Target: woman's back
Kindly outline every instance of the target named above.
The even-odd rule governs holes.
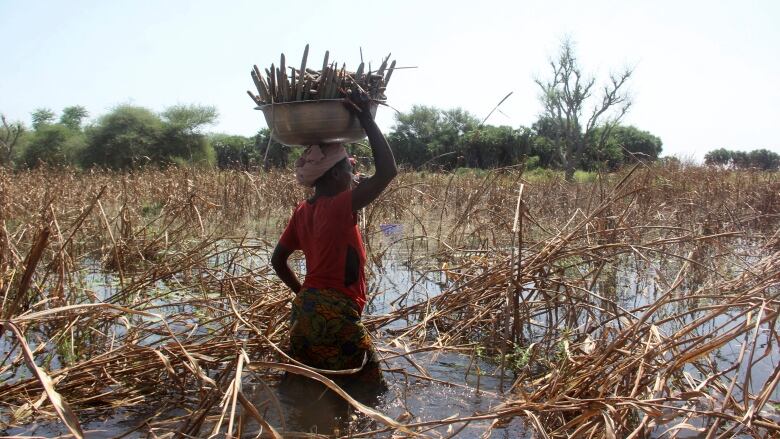
[[[319,288],[332,288],[340,291],[355,301],[361,312],[366,302],[366,286],[364,268],[366,258],[363,244],[357,224],[357,215],[352,209],[352,192],[348,190],[331,197],[321,196],[312,201],[304,201],[297,208],[279,241],[282,245],[291,250],[303,250],[306,262],[306,276],[302,287]]]

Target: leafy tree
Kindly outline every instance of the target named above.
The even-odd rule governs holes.
[[[463,156],[462,144],[460,140],[463,136],[475,129],[479,126],[479,120],[471,114],[459,108],[441,111],[442,118],[438,135],[434,142],[428,146],[436,163],[447,169],[454,169],[462,164]]]
[[[55,113],[51,110],[47,108],[39,108],[34,110],[32,114],[32,126],[34,130],[38,130],[41,127],[53,123],[55,117]]]
[[[720,148],[709,152],[705,156],[705,164],[710,165],[726,167],[730,167],[738,169],[757,169],[767,171],[776,171],[780,169],[780,154],[764,149],[759,149],[748,152],[742,151],[734,151]]]
[[[23,155],[23,159],[26,165],[31,168],[36,167],[42,163],[55,166],[71,165],[76,163],[79,155],[85,145],[85,139],[83,134],[75,131],[62,124],[51,124],[41,126],[35,131]]]
[[[0,120],[2,121],[2,125],[0,128],[0,166],[10,166],[14,160],[17,149],[21,142],[23,136],[26,131],[24,124],[20,122],[14,122],[8,123],[5,115],[0,114]]]
[[[523,156],[527,156],[530,151],[531,137],[531,131],[524,128],[516,129],[506,126],[483,126],[465,133],[462,137],[461,146],[466,166],[480,168],[491,168],[509,166],[518,163]]]
[[[168,108],[160,116],[143,107],[122,105],[103,116],[88,131],[88,146],[82,158],[82,163],[86,166],[102,166],[115,169],[124,169],[147,165],[196,164],[209,165],[215,161],[214,151],[206,135],[201,132],[203,126],[213,123],[218,115],[214,108],[194,105],[179,105]]]
[[[161,114],[163,122],[163,133],[160,144],[149,155],[153,162],[163,164],[169,164],[176,163],[180,164],[189,163],[205,165],[211,164],[214,160],[214,152],[206,137],[200,130],[205,126],[216,122],[218,114],[215,108],[211,106],[187,105],[177,105],[168,108]]]
[[[257,163],[265,168],[276,167],[287,167],[290,163],[290,157],[291,147],[279,143],[273,140],[269,143],[270,130],[266,129],[262,129],[254,136],[252,149],[257,152],[258,159]]]
[[[598,130],[595,130],[590,136],[589,146],[583,153],[581,158],[579,167],[584,170],[591,171],[601,170],[604,171],[613,171],[619,168],[624,162],[624,155],[622,149],[622,145],[612,136],[601,142],[597,141]]]
[[[428,163],[433,163],[446,168],[451,169],[457,166],[460,155],[460,137],[477,127],[479,122],[474,116],[460,109],[453,109],[445,111],[433,107],[421,106],[414,106],[410,112],[396,115],[396,124],[388,137],[389,142],[393,148],[399,163],[417,168]]]
[[[780,169],[780,154],[764,149],[757,149],[759,150],[754,150],[749,153],[749,161],[752,167],[758,169],[768,171],[776,171]]]
[[[396,158],[399,163],[417,168],[430,159],[431,155],[428,145],[433,142],[437,135],[440,115],[439,110],[433,107],[414,105],[409,113],[396,113],[396,124],[388,137],[388,141],[393,148]]]
[[[60,123],[71,129],[76,131],[81,130],[81,126],[82,122],[89,114],[87,110],[82,106],[77,105],[64,108],[62,113],[60,117]]]
[[[158,144],[153,149],[149,150],[147,155],[151,160],[151,162],[161,165],[169,165],[173,164],[182,165],[190,164],[204,166],[211,166],[215,161],[215,154],[213,149],[206,136],[199,133],[190,133],[184,132],[174,127],[164,125],[163,129],[163,133]]]
[[[161,115],[164,121],[170,126],[188,134],[199,133],[201,128],[205,126],[214,124],[218,118],[218,113],[215,107],[190,104],[191,105],[177,105],[167,108]]]
[[[561,166],[560,157],[560,152],[556,141],[560,136],[557,123],[550,117],[541,116],[531,127],[533,134],[531,148],[531,155],[538,157],[540,167],[549,168],[553,167],[557,168]]]
[[[662,140],[646,131],[639,130],[635,127],[618,125],[613,127],[608,135],[604,134],[605,127],[599,127],[592,131],[592,139],[587,143],[592,146],[586,150],[584,156],[583,168],[587,170],[599,169],[606,165],[606,169],[614,170],[623,165],[641,160],[646,162],[657,160],[662,150]],[[605,141],[599,141],[603,137]]]
[[[601,98],[590,113],[586,114],[585,109],[593,95],[595,79],[584,75],[581,71],[570,40],[565,40],[562,44],[557,60],[551,60],[552,78],[546,81],[539,79],[535,81],[542,91],[541,101],[544,108],[544,116],[554,123],[551,140],[557,150],[568,181],[573,181],[574,170],[578,167],[590,142],[594,141],[601,144],[606,141],[613,127],[617,125],[630,106],[630,99],[622,92],[632,72],[629,68],[617,75],[611,75],[609,83],[604,86]],[[604,128],[600,137],[590,135],[600,125]]]
[[[247,170],[261,163],[263,157],[259,157],[258,150],[255,146],[254,139],[242,136],[222,134],[214,134],[209,137],[209,141],[215,151],[216,157],[216,163],[219,168],[224,169],[230,168]]]
[[[24,151],[21,155],[22,160],[27,167],[36,167],[41,163],[57,166],[76,164],[85,147],[86,143],[85,137],[81,131],[81,122],[88,114],[85,108],[81,106],[72,106],[64,109],[58,123],[54,122],[56,114],[48,108],[37,108],[32,114],[33,128],[34,130]]]
[[[751,166],[750,157],[748,153],[744,151],[731,151],[731,160],[732,164],[735,168],[742,169],[749,169]]]
[[[83,164],[87,166],[102,166],[115,169],[124,169],[137,167],[151,162],[153,156],[158,157],[157,149],[163,139],[164,125],[159,116],[145,108],[127,105],[121,105],[99,119],[95,125],[88,132],[88,144],[82,159]]]
[[[723,148],[718,148],[720,149],[713,150],[704,155],[705,164],[710,165],[717,166],[721,166],[725,167],[730,165],[732,160],[732,152]]]
[[[544,168],[560,168],[560,157],[558,148],[554,141],[549,138],[542,136],[536,136],[532,138],[531,149],[531,156],[536,158],[539,167]]]
[[[624,126],[620,125],[614,127],[609,140],[616,143],[620,146],[624,158],[623,163],[629,163],[637,160],[652,161],[657,160],[661,153],[663,144],[660,138],[647,131],[641,130],[633,126]]]

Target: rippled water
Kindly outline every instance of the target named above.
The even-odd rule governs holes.
[[[502,402],[495,364],[472,358],[467,354],[452,352],[410,354],[411,358],[428,372],[433,379],[454,384],[447,385],[409,376],[420,373],[403,356],[386,360],[386,378],[390,387],[376,402],[375,408],[393,418],[409,422],[421,422],[441,420],[452,416],[465,417],[482,413]],[[406,305],[440,294],[448,281],[439,273],[427,273],[411,270],[405,253],[398,251],[386,253],[379,266],[374,266],[369,289],[371,299],[366,309],[367,314],[386,314],[401,305],[395,301],[403,295]],[[304,399],[280,391],[278,383],[270,382],[271,390],[281,404],[281,413],[271,406],[266,407],[264,414],[275,427],[279,428],[283,417],[287,430],[345,434],[351,430],[381,429],[363,418],[351,419],[354,413],[341,403],[328,397],[310,396]],[[628,262],[615,275],[611,285],[597,285],[601,290],[611,289],[620,293],[620,304],[632,308],[653,302],[659,290],[646,274],[640,275],[643,269]],[[112,437],[135,425],[145,417],[136,411],[120,410],[106,420],[88,422],[83,425],[89,437]],[[440,427],[435,430],[444,435],[459,431],[459,437],[479,437],[489,428],[491,421],[485,420]],[[36,423],[4,432],[10,435],[28,435],[51,436],[68,432],[57,423]],[[753,384],[758,387],[772,373],[778,362],[777,352],[770,352],[767,357],[755,364],[751,371],[754,377]],[[520,417],[494,430],[490,437],[501,438],[531,437]],[[732,342],[721,348],[714,359],[720,364],[730,364],[739,354],[739,343]],[[244,386],[245,392],[258,406],[269,398],[263,387],[247,379]],[[114,280],[96,271],[90,274],[92,282],[109,286]],[[712,330],[727,322],[731,316],[723,315],[712,323]],[[381,339],[377,343],[379,348],[397,350]],[[762,332],[758,341],[764,345],[771,334]],[[101,298],[111,292],[108,288],[98,291]],[[394,322],[387,329],[403,326],[405,322]],[[780,394],[776,388],[771,398],[777,400]],[[674,331],[674,327],[660,329]],[[387,236],[388,243],[394,237]],[[742,324],[735,319],[734,325]]]
[[[500,380],[498,375],[497,366],[462,353],[450,352],[422,352],[408,355],[412,360],[426,371],[432,379],[453,384],[448,385],[406,375],[402,371],[412,374],[421,374],[410,362],[401,357],[392,358],[384,362],[383,367],[394,372],[384,372],[389,388],[373,406],[381,412],[395,419],[402,419],[406,422],[421,422],[441,420],[450,417],[466,417],[486,412],[503,401],[499,389]],[[392,310],[394,300],[401,295],[408,293],[406,300],[411,302],[424,300],[440,293],[447,283],[441,276],[421,273],[409,269],[401,254],[395,253],[384,260],[373,276],[369,290],[375,292],[365,312],[371,314],[383,314]],[[343,434],[349,427],[344,421],[353,411],[346,410],[344,405],[325,397],[312,404],[309,399],[287,395],[274,386],[274,391],[281,402],[288,430],[319,432],[329,434],[336,428]],[[492,421],[484,420],[439,427],[436,431],[445,435],[460,430],[457,437],[479,437],[488,429]],[[522,438],[526,433],[521,419],[517,418],[508,424],[495,428],[489,437],[500,438]],[[261,389],[255,387],[255,403],[268,398]],[[386,345],[387,340],[377,340],[377,348],[399,350]],[[356,423],[359,427],[365,427],[366,421],[361,417]],[[506,376],[504,386],[507,388],[512,376]],[[271,411],[272,417],[280,417]],[[385,351],[384,356],[393,356]],[[395,325],[391,324],[388,329],[392,329]]]
[[[455,384],[447,385],[405,375],[401,371],[414,374],[421,373],[402,357],[396,357],[385,361],[383,367],[394,371],[385,373],[389,387],[373,405],[376,409],[395,419],[418,422],[433,421],[453,416],[464,417],[484,412],[503,401],[498,395],[499,379],[494,366],[476,358],[470,367],[471,355],[453,352],[436,353],[416,353],[408,356],[427,371],[433,379]],[[399,296],[412,290],[406,301],[418,301],[440,293],[445,284],[442,278],[411,271],[399,255],[395,254],[383,260],[381,267],[376,267],[369,290],[372,298],[366,309],[366,314],[383,314],[394,308],[391,302]],[[336,428],[343,434],[350,428],[349,419],[354,412],[329,397],[301,399],[280,391],[278,384],[271,382],[271,388],[280,402],[288,430],[332,434]],[[131,410],[120,409],[108,419],[85,422],[82,426],[90,438],[112,437],[124,432],[145,418],[135,408]],[[48,437],[69,433],[60,423],[44,422],[6,430],[8,435],[34,435]],[[458,437],[472,437],[482,435],[492,423],[484,420],[467,423],[459,423],[435,429],[444,434],[460,430]],[[523,421],[519,418],[508,424],[496,429],[490,437],[501,438],[524,437]],[[106,286],[98,291],[102,299],[111,293],[114,278],[97,272],[89,273],[91,283]],[[257,405],[267,399],[264,388],[245,378],[244,391]],[[275,427],[280,428],[279,412],[270,408],[264,413]],[[379,428],[382,426],[371,426],[362,418],[352,422],[352,428]],[[377,340],[377,346],[383,349],[392,349],[382,340]],[[169,412],[169,417],[183,413]]]
[[[413,355],[414,361],[426,369],[432,378],[463,385],[463,387],[436,383],[406,375],[401,372],[386,373],[389,389],[378,397],[378,402],[372,405],[382,413],[405,422],[420,422],[440,420],[450,417],[465,417],[485,412],[501,402],[502,398],[496,395],[499,384],[497,376],[484,373],[492,372],[495,367],[478,360],[472,365],[469,377],[464,377],[469,363],[469,356],[452,353],[422,353]],[[334,430],[344,434],[351,429],[380,430],[381,426],[373,423],[351,410],[336,397],[326,394],[320,397],[319,393],[290,395],[274,385],[273,391],[280,402],[288,430],[333,434]],[[446,434],[460,430],[459,437],[473,437],[482,435],[490,425],[492,421],[483,420],[471,422],[464,426],[464,422],[437,428],[438,433]],[[525,433],[522,420],[518,418],[495,430],[490,437],[501,438],[510,438],[522,437]],[[261,386],[251,385],[246,387],[248,398],[258,404],[269,398]],[[410,374],[420,374],[417,370],[400,357],[386,362],[390,369],[403,370]],[[269,408],[268,419],[275,425],[280,425],[278,412]],[[481,372],[478,391],[475,366],[480,366]]]

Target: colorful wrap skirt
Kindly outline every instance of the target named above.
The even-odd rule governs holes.
[[[290,352],[292,358],[313,368],[330,370],[361,369],[353,374],[327,376],[348,391],[369,392],[384,390],[386,386],[379,365],[378,358],[368,333],[360,320],[360,310],[353,300],[338,290],[326,289],[304,288],[296,296],[292,305],[290,339]]]

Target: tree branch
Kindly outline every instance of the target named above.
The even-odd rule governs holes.
[[[24,127],[21,122],[17,122],[9,124],[5,116],[6,115],[0,115],[0,119],[2,122],[2,130],[0,130],[0,165],[10,165],[15,147],[24,131]]]

